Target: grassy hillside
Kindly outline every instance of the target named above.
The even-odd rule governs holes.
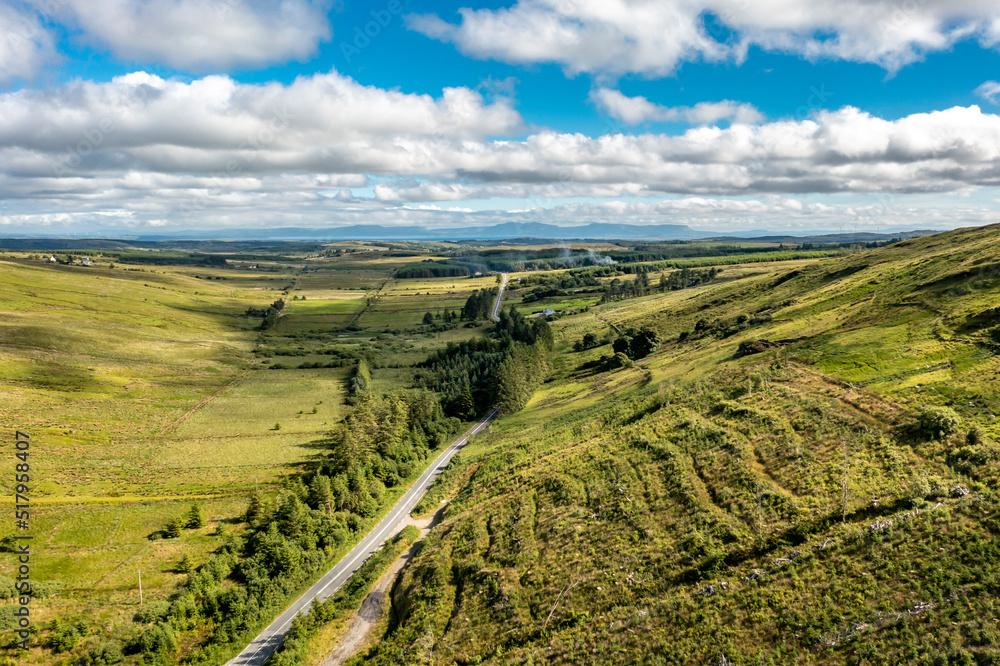
[[[1000,333],[1000,226],[946,233],[843,257],[742,268],[737,279],[605,305],[557,322],[556,371],[523,412],[509,416],[457,458],[423,505],[427,510],[450,497],[446,516],[393,591],[396,623],[365,659],[375,663],[479,664],[586,663],[707,664],[869,663],[1000,664],[1000,514],[996,513],[1000,428],[996,423]],[[631,328],[655,330],[663,340],[659,350],[631,366],[607,371],[608,344],[576,353],[571,345],[590,332],[605,342]]]

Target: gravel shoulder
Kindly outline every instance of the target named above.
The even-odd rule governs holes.
[[[346,629],[329,655],[321,662],[321,666],[340,666],[366,646],[372,638],[373,631],[383,616],[388,606],[387,596],[402,569],[419,550],[420,539],[404,552],[380,578],[357,612],[349,620]],[[439,509],[433,516],[417,519],[410,517],[405,525],[414,525],[421,530],[421,538],[427,535],[442,517],[443,509]]]

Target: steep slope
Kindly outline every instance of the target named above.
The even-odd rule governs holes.
[[[498,664],[562,663],[735,664],[840,663],[1000,663],[998,470],[997,411],[1000,229],[994,226],[911,240],[880,250],[773,271],[764,269],[731,282],[617,303],[561,322],[555,375],[523,411],[507,418],[454,462],[426,506],[451,496],[445,517],[392,593],[397,621],[367,658],[373,663]],[[633,368],[602,370],[609,346],[572,353],[572,344],[587,332],[608,335],[609,329],[652,328],[667,342]]]

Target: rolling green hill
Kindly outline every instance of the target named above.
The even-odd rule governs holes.
[[[1000,664],[1000,522],[996,493],[1000,461],[997,391],[1000,378],[1000,226],[950,232],[836,258],[763,266],[735,274],[736,279],[601,306],[554,323],[557,343],[553,374],[524,410],[507,417],[460,455],[424,503],[426,511],[448,498],[446,515],[393,590],[394,618],[385,636],[357,663],[510,664],[618,663],[623,664]],[[611,371],[609,341],[631,328],[654,331],[662,342],[656,352]],[[586,332],[605,342],[596,348],[572,351]]]

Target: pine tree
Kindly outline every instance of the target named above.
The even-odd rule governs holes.
[[[329,477],[317,474],[310,485],[310,505],[314,508],[328,513],[333,510],[334,500]]]
[[[472,419],[475,415],[475,406],[470,387],[469,382],[463,382],[462,388],[456,401],[455,408],[456,412],[460,418],[467,419]]]
[[[525,405],[530,397],[530,390],[525,374],[525,369],[521,361],[519,352],[520,346],[515,344],[514,350],[500,365],[497,371],[497,405],[504,414],[517,411]]]
[[[205,517],[202,509],[199,504],[195,503],[188,512],[186,516],[185,526],[190,529],[198,529],[204,527],[205,523]]]
[[[245,515],[246,521],[251,523],[261,517],[264,511],[264,498],[258,489],[254,489],[250,495],[247,509]]]
[[[306,522],[306,512],[304,506],[295,494],[286,495],[277,512],[277,516],[279,524],[279,530],[284,536],[293,537],[299,536],[302,532]]]
[[[180,538],[184,526],[184,522],[181,517],[176,517],[169,522],[164,530],[167,538]]]
[[[637,295],[642,296],[647,292],[648,288],[648,277],[647,273],[643,272],[639,273],[635,281],[635,288]]]
[[[178,563],[176,567],[176,571],[180,573],[190,573],[194,569],[194,565],[192,560],[188,554],[185,554]]]

